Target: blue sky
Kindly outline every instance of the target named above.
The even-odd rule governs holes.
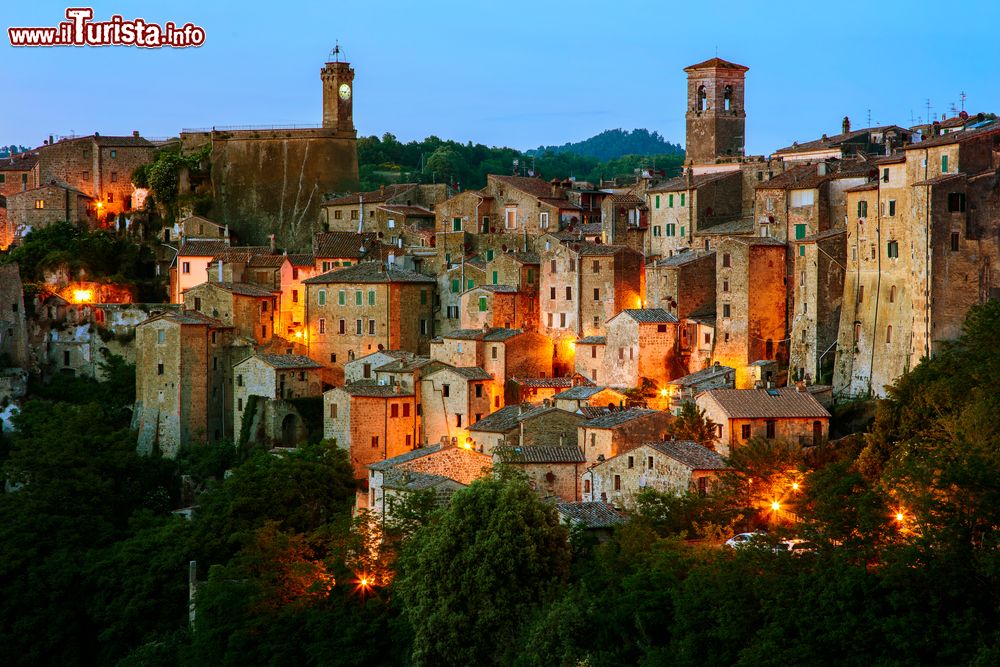
[[[310,123],[320,122],[320,68],[337,38],[356,70],[354,121],[361,135],[391,132],[404,141],[429,136],[525,148],[583,139],[605,129],[645,127],[683,144],[685,91],[683,67],[716,55],[747,65],[747,152],[763,155],[789,143],[838,132],[844,114],[861,128],[870,108],[872,122],[905,124],[926,113],[926,98],[939,116],[966,91],[969,111],[1000,111],[1000,88],[996,84],[997,42],[994,32],[1000,18],[1000,2],[964,2],[951,11],[939,2],[711,2],[480,2],[321,1],[94,0],[95,20],[117,13],[158,23],[191,21],[207,30],[206,45],[196,49],[80,48],[11,48],[6,35],[7,26],[53,26],[63,19],[66,3],[38,0],[31,3],[4,3],[0,44],[0,143],[38,144],[50,134],[127,133],[135,129],[150,137],[174,136],[181,128],[220,125]]]

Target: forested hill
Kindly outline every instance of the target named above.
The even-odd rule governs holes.
[[[683,147],[666,141],[659,133],[642,128],[630,131],[619,129],[608,130],[582,141],[564,144],[560,146],[541,146],[537,149],[528,151],[528,154],[540,155],[550,151],[556,153],[566,153],[595,158],[602,161],[612,160],[627,155],[651,156],[658,155],[683,155]]]
[[[401,142],[391,133],[375,136],[360,137],[357,144],[361,190],[371,190],[382,184],[404,182],[449,183],[464,189],[482,188],[485,184],[487,174],[534,174],[545,179],[574,177],[579,180],[599,183],[601,179],[634,176],[638,169],[653,167],[664,172],[667,177],[678,175],[684,154],[679,147],[664,141],[660,135],[643,130],[628,132],[611,130],[574,146],[590,144],[595,151],[601,149],[612,158],[602,158],[564,147],[525,152],[510,147],[490,147],[482,144],[462,143],[431,136],[421,141]]]

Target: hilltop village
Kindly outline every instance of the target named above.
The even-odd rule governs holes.
[[[103,361],[118,355],[136,366],[136,401],[131,418],[139,452],[171,456],[209,441],[280,449],[325,439],[348,451],[357,485],[356,507],[386,514],[407,493],[431,488],[445,497],[502,464],[519,469],[567,521],[612,522],[640,490],[711,493],[732,451],[753,438],[782,439],[810,447],[827,443],[833,406],[859,398],[884,396],[887,386],[958,335],[968,309],[997,296],[999,124],[993,114],[960,114],[918,126],[854,127],[850,118],[816,139],[794,142],[765,156],[745,155],[745,66],[715,58],[687,67],[686,156],[682,173],[669,178],[650,170],[625,183],[493,173],[483,189],[460,191],[448,184],[398,183],[359,193],[352,67],[338,60],[324,65],[322,128],[185,130],[178,138],[153,141],[134,135],[61,138],[0,161],[0,248],[10,252],[36,231],[61,222],[136,237],[150,189],[134,177],[166,150],[179,150],[187,161],[178,176],[179,201],[209,200],[210,216],[186,206],[146,234],[168,301],[146,304],[122,286],[56,270],[44,282],[23,281],[14,264],[0,265],[0,416],[6,429],[32,375],[100,376]],[[702,441],[672,439],[671,425],[693,403],[714,428]]]

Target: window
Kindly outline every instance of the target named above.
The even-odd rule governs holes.
[[[805,238],[806,234],[806,224],[795,224],[795,239],[797,240]]]
[[[668,223],[665,227],[667,237],[674,237],[676,234],[676,225],[673,223]]]
[[[966,195],[963,193],[948,193],[948,212],[964,212],[966,209]]]
[[[194,309],[198,311],[201,311],[202,303],[202,301],[200,297],[195,297],[194,300]]]
[[[864,200],[860,200],[858,203],[858,218],[862,219],[867,217],[868,202]]]
[[[730,304],[726,303],[728,304],[723,304],[722,313],[723,311],[723,318],[727,318],[731,317],[731,309]]]
[[[618,350],[618,356],[619,360],[624,360],[624,348],[619,347]]]
[[[342,219],[342,211],[340,210],[335,210],[334,213],[334,217],[337,221],[338,220]]]
[[[854,330],[854,342],[855,344],[859,343],[861,336],[861,323],[855,323]]]
[[[647,468],[649,469],[653,469],[654,465],[654,457],[652,456],[648,456],[647,459]]]
[[[898,241],[893,240],[887,243],[887,256],[890,258],[898,258]]]
[[[593,297],[595,301],[599,301],[600,299],[600,289],[598,288],[594,288],[593,293]]]
[[[587,494],[591,493],[591,483],[590,479],[584,479],[583,486],[583,492]]]
[[[110,150],[110,157],[112,158],[116,158],[117,156],[117,152],[115,149],[111,149],[113,150]]]
[[[888,214],[890,217],[895,216],[896,210],[896,200],[888,200]]]
[[[352,209],[350,212],[350,216],[351,220],[357,220],[359,216],[358,211],[357,209]]]
[[[742,424],[741,427],[741,439],[746,440],[750,439],[751,435],[751,426],[748,424]]]
[[[600,328],[601,324],[601,320],[600,316],[595,315],[593,321],[593,325],[595,329]]]
[[[731,253],[723,253],[722,258],[722,265],[725,269],[731,267]]]
[[[600,261],[598,260],[594,260],[592,264],[592,272],[595,273],[600,273],[601,265]]]
[[[404,403],[402,406],[402,415],[405,419],[405,417],[409,417],[411,412],[411,408],[409,403]]]
[[[428,294],[427,290],[421,290],[420,293],[420,304],[422,305],[426,305],[428,301]]]
[[[184,261],[186,262],[182,262],[182,273],[185,274],[190,274],[190,262]]]
[[[597,345],[591,346],[591,357],[596,359],[597,355],[597,346],[595,346]]]
[[[858,288],[858,304],[863,303],[864,297],[864,285],[859,285]]]
[[[655,208],[660,208],[660,197],[661,196],[657,195],[655,197]]]
[[[534,284],[534,270],[530,268],[527,271],[527,283],[530,284]]]
[[[337,359],[337,357],[336,353],[331,353],[330,356],[330,363],[336,363]]]
[[[460,279],[451,279],[451,293],[458,293],[460,290]]]
[[[462,423],[463,417],[462,413],[456,413],[455,418],[456,416],[456,426],[458,427],[462,427]]]
[[[377,448],[379,444],[379,436],[376,435],[371,437],[371,447],[373,448]]]
[[[399,405],[396,403],[392,403],[390,406],[390,418],[397,418],[399,415]]]
[[[890,303],[894,303],[896,290],[895,286],[894,285],[890,287],[889,296],[889,301]]]
[[[681,225],[679,235],[680,237],[684,237],[685,235],[685,227]]]
[[[369,290],[368,295],[368,305],[372,305],[372,306],[376,305],[376,290]]]
[[[498,347],[497,345],[493,345],[492,347],[491,345],[491,358],[493,359],[497,359],[498,357]]]
[[[776,421],[772,420],[768,420],[766,423],[766,438],[770,439],[774,439],[776,436]]]
[[[449,397],[450,395],[450,385],[446,384],[442,384],[442,397]]]
[[[732,94],[733,90],[731,85],[726,85],[724,89],[723,107],[724,111],[728,111],[732,110]]]
[[[157,343],[160,344],[164,344],[165,342],[165,330],[161,330],[163,329],[157,331]]]
[[[466,289],[471,289],[473,288],[475,284],[474,279],[469,279],[467,280],[467,284]]]
[[[498,271],[493,271],[491,276],[492,280],[492,284],[497,285],[498,283]]]
[[[728,279],[724,279],[722,285],[722,291],[725,292],[729,292],[730,290],[730,284]]]
[[[805,257],[805,245],[800,245],[799,248],[799,256]]]
[[[447,319],[459,319],[459,306],[447,306]]]
[[[243,409],[243,399],[239,398],[237,402],[237,407],[238,411],[242,411]]]
[[[946,154],[941,156],[941,173],[948,173],[948,155]]]
[[[552,314],[551,312],[547,314],[547,326],[551,328],[552,326],[553,328],[553,312]]]
[[[363,323],[362,319],[356,319],[356,325],[355,329],[356,331],[356,335],[360,335],[359,336],[363,334]]]
[[[428,334],[428,320],[424,319],[420,319],[420,335],[424,336]]]
[[[566,300],[572,300],[572,287],[570,286],[566,286],[565,291],[565,295]]]
[[[950,236],[950,247],[951,251],[956,252],[959,250],[959,232],[952,232]]]
[[[661,228],[658,226],[654,226],[652,230],[652,233],[653,237],[660,237],[661,235]]]
[[[481,384],[476,384],[475,387],[475,396],[480,399],[483,395],[483,385]]]
[[[376,320],[372,319],[368,319],[368,334],[372,336],[376,335]]]
[[[560,313],[560,327],[565,328],[567,325],[566,313]]]
[[[621,489],[621,477],[619,474],[615,474],[614,477],[614,490],[616,491],[620,491]]]
[[[325,318],[319,318],[318,323],[318,334],[326,334],[326,322]]]
[[[509,229],[516,227],[516,209],[509,209],[505,209],[505,227]]]
[[[669,193],[668,198],[668,206],[669,208],[673,208],[674,204],[674,195]]]
[[[363,301],[364,299],[363,294],[361,290],[357,290],[355,293],[355,305],[363,305]]]
[[[873,261],[877,258],[877,251],[876,246],[873,242],[870,246],[870,256]]]
[[[299,299],[299,294],[297,289],[293,289],[291,294],[293,303],[298,303]]]
[[[479,296],[479,312],[487,312],[487,297],[483,296]]]
[[[344,319],[340,319],[338,323],[338,332],[341,336],[342,335],[346,334],[346,320]]]
[[[569,271],[572,272],[576,271],[576,261],[574,258],[570,258],[569,261]]]
[[[338,303],[341,307],[346,305],[346,290],[338,290]]]
[[[494,252],[491,248],[486,251],[486,260],[491,262],[494,258]]]
[[[266,325],[262,325],[261,328],[261,338],[266,338],[267,336],[267,332]]]
[[[452,231],[462,231],[462,220],[459,216],[452,219]]]
[[[685,206],[685,200],[686,194],[681,192],[680,197],[680,205],[681,207]]]
[[[892,326],[888,325],[886,329],[886,344],[890,344],[892,341]]]
[[[549,225],[549,212],[540,212],[539,215],[539,227],[543,229],[547,229]]]
[[[815,199],[815,190],[793,190],[789,196],[789,206],[795,208],[793,207],[813,206]]]
[[[805,271],[800,271],[800,276],[799,285],[800,287],[804,287],[805,283]]]
[[[630,469],[634,467],[634,457],[630,455],[627,460],[627,467]]]
[[[888,183],[889,181],[889,168],[884,168],[883,171],[882,177],[882,181]]]
[[[555,298],[556,300],[556,287],[552,286],[554,287],[550,287],[550,299],[554,300]]]

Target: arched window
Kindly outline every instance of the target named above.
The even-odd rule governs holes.
[[[892,326],[888,324],[886,331],[886,343],[889,344],[892,342]]]
[[[697,110],[704,111],[708,109],[707,96],[705,86],[701,85],[698,89],[698,95]]]
[[[894,303],[895,299],[896,289],[894,285],[890,287],[889,296],[889,301],[890,303]]]
[[[724,111],[731,111],[732,91],[732,85],[726,85],[724,89]]]

